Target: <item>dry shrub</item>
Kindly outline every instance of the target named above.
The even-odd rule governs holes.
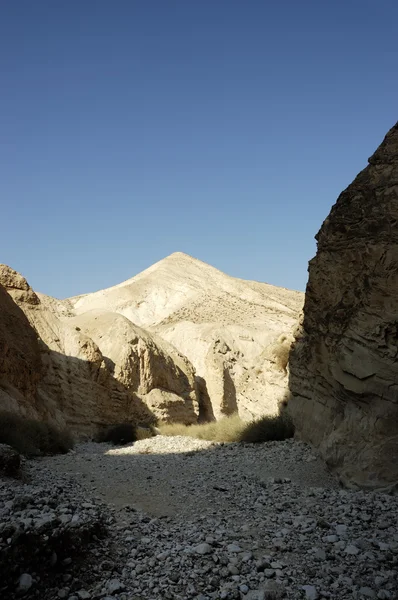
[[[109,442],[115,445],[121,445],[133,442],[137,440],[137,433],[135,425],[131,423],[119,423],[121,424],[112,425],[105,428],[100,432],[96,440],[101,443],[104,442]]]
[[[291,420],[287,413],[283,412],[279,415],[265,416],[250,422],[244,422],[236,412],[234,415],[219,420],[208,423],[195,425],[171,424],[160,424],[159,428],[161,435],[172,436],[187,436],[209,441],[224,442],[237,442],[258,443],[270,441],[283,440],[294,436],[294,428]]]
[[[277,342],[270,347],[270,353],[274,361],[278,368],[286,373],[291,349],[293,340],[293,336],[285,334],[281,334],[277,340]]]
[[[222,442],[230,442],[239,441],[240,432],[244,429],[245,424],[237,413],[217,421],[195,425],[171,424],[159,424],[159,428],[161,435],[174,436],[179,435],[192,437],[204,440]]]
[[[62,429],[48,423],[26,418],[10,412],[2,411],[0,414],[0,443],[7,444],[25,456],[35,456],[43,454],[49,455],[66,453],[73,448],[74,444],[72,436],[66,429]]]
[[[136,439],[137,441],[151,438],[157,435],[156,432],[156,428],[153,426],[143,427],[145,426],[137,426],[136,429]]]
[[[241,434],[239,441],[250,443],[260,443],[270,441],[279,441],[290,438],[294,436],[294,426],[290,416],[285,412],[280,413],[282,414],[271,416],[268,415],[248,423],[246,425]]]

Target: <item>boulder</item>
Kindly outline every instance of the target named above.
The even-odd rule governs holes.
[[[369,164],[340,196],[316,237],[318,243],[317,254],[309,265],[309,277],[305,299],[303,324],[296,333],[296,340],[290,359],[290,388],[293,395],[288,405],[300,438],[316,446],[327,463],[339,476],[344,485],[390,489],[398,485],[398,201],[398,124],[396,124],[370,159]]]

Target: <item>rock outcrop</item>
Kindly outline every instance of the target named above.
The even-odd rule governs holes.
[[[13,411],[19,408],[24,412],[31,415],[35,414],[36,395],[42,369],[38,337],[24,313],[15,303],[4,287],[0,283],[0,409]]]
[[[93,435],[101,426],[132,420],[145,423],[155,420],[157,407],[154,399],[165,393],[173,394],[175,408],[177,399],[179,419],[187,424],[195,421],[199,415],[194,369],[187,359],[179,354],[173,347],[131,323],[127,318],[115,313],[97,311],[75,316],[66,303],[34,293],[23,277],[3,264],[0,269],[0,408],[66,426],[77,435]],[[168,418],[167,407],[162,399],[159,409]],[[150,402],[145,399],[153,390],[159,390],[158,396],[150,395]]]
[[[316,446],[331,468],[338,473],[343,483],[371,488],[388,488],[398,485],[398,194],[398,124],[391,129],[378,149],[369,160],[369,164],[340,196],[317,235],[318,247],[316,256],[310,263],[304,310],[304,322],[290,359],[290,386],[293,396],[288,404],[300,437]]]

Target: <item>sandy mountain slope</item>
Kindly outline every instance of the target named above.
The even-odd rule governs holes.
[[[238,410],[242,416],[249,417],[276,410],[278,401],[284,396],[287,382],[286,371],[273,357],[272,349],[281,333],[289,333],[296,322],[304,300],[302,293],[266,284],[233,278],[210,266],[183,253],[174,253],[136,276],[116,286],[90,294],[63,300],[63,311],[82,315],[92,310],[113,312],[122,315],[137,325],[157,334],[172,344],[191,361],[195,367],[201,389],[202,404],[208,407],[207,416],[219,417]]]

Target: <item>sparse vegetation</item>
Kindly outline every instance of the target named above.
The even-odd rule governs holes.
[[[156,428],[152,425],[148,426],[137,426],[136,429],[136,439],[137,441],[146,439],[151,438],[157,435],[155,429]]]
[[[115,445],[121,445],[133,442],[138,439],[137,434],[137,430],[136,426],[131,423],[122,423],[110,426],[102,430],[97,437],[97,441],[101,443],[105,442],[109,442]]]
[[[171,424],[159,424],[160,434],[168,436],[187,436],[210,441],[225,442],[236,442],[259,443],[269,441],[283,440],[292,437],[294,433],[294,427],[289,416],[284,411],[280,415],[270,416],[266,416],[249,422],[245,422],[236,414],[213,422],[195,425]]]
[[[66,453],[73,448],[74,444],[73,439],[69,432],[65,429],[59,428],[54,425],[27,418],[10,412],[0,411],[0,442],[9,445],[22,454],[26,456],[35,456],[43,454],[49,455]]]
[[[174,436],[179,435],[193,437],[204,440],[222,442],[229,442],[238,441],[240,432],[243,430],[245,424],[237,414],[219,420],[201,424],[187,425],[176,423],[161,423],[158,425],[161,435]]]
[[[282,414],[271,416],[266,416],[248,423],[241,433],[240,441],[250,443],[258,443],[270,441],[279,441],[293,437],[294,433],[294,426],[290,416],[285,412],[280,413]]]
[[[277,366],[280,370],[287,371],[287,367],[289,360],[290,352],[293,340],[292,336],[289,336],[285,334],[281,334],[276,343],[272,346],[271,353]]]

